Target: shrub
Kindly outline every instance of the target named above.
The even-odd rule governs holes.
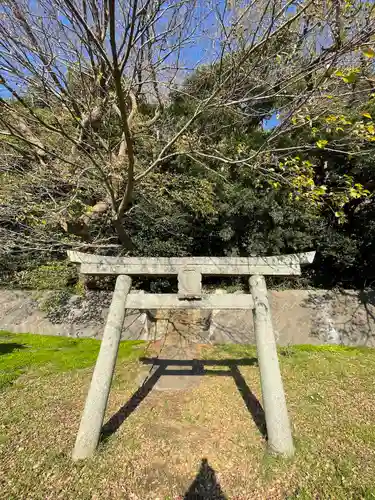
[[[78,277],[76,266],[67,262],[55,261],[30,269],[26,269],[15,273],[13,279],[13,287],[40,290],[52,289],[55,290],[62,290],[77,283]]]

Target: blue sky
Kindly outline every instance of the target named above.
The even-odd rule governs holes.
[[[263,128],[266,130],[270,130],[277,126],[280,122],[278,118],[276,113],[274,113],[269,119],[265,119],[263,122]]]
[[[196,31],[191,39],[181,51],[182,61],[188,67],[194,67],[198,64],[210,63],[220,53],[222,40],[214,36],[217,21],[215,13],[211,9],[211,2],[198,2],[198,8],[191,13],[193,24],[196,24]],[[225,0],[217,0],[216,8],[218,13],[225,18],[225,24],[230,24],[233,14],[233,10],[229,8]],[[264,128],[268,130],[273,128],[279,123],[275,114],[263,122]],[[0,85],[0,97],[9,97],[9,92]],[[287,9],[292,12],[296,7],[292,5]],[[176,56],[171,54],[171,59]],[[166,22],[162,19],[161,24]],[[64,17],[60,20],[66,19]]]

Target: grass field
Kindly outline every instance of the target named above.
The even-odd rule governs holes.
[[[239,376],[232,376],[228,367],[228,376],[215,375],[213,365],[210,374],[199,376],[199,383],[184,391],[158,391],[149,387],[148,395],[138,393],[125,408],[126,418],[115,432],[102,441],[95,458],[74,464],[70,457],[93,366],[99,347],[99,341],[0,333],[0,498],[8,500],[33,499],[93,500],[110,499],[148,500],[201,499],[375,499],[375,350],[302,346],[280,349],[280,360],[296,446],[294,459],[284,460],[265,455],[265,439],[262,435],[262,412],[257,399],[261,401],[257,364],[238,364]],[[145,355],[153,355],[152,347],[139,342],[122,342],[106,417],[106,421],[130,400],[148,369],[138,360]],[[255,357],[254,347],[241,346],[217,346],[200,348],[201,358],[207,360],[242,359]],[[227,368],[219,366],[221,372]]]

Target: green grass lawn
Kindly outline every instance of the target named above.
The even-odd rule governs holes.
[[[17,379],[22,373],[29,372],[45,373],[44,374],[68,371],[92,366],[95,362],[101,342],[93,339],[75,339],[71,338],[28,334],[13,334],[8,332],[0,331],[0,389],[5,387]],[[120,344],[118,359],[136,359],[139,355],[139,350],[135,349],[144,343],[140,341],[131,341]]]
[[[94,458],[84,462],[73,463],[70,457],[99,344],[96,340],[11,334],[0,332],[0,499],[31,499],[96,500],[100,499],[159,500],[193,499],[185,495],[206,459],[212,479],[226,499],[375,499],[375,350],[337,347],[294,346],[280,349],[280,361],[296,447],[296,457],[285,461],[265,454],[265,442],[247,409],[231,376],[201,376],[198,384],[184,391],[151,391],[114,434],[101,444]],[[106,417],[106,421],[135,393],[146,371],[138,359],[145,354],[146,343],[122,341]],[[250,346],[204,346],[200,351],[202,359],[232,359],[254,357],[255,349]],[[238,366],[249,389],[261,401],[258,367]]]

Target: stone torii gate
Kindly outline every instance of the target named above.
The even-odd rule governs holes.
[[[268,437],[268,447],[271,452],[287,456],[293,455],[294,449],[282,380],[280,372],[264,275],[301,275],[301,265],[313,263],[315,252],[311,252],[289,255],[265,257],[194,257],[176,258],[112,257],[68,251],[68,256],[71,262],[80,264],[80,273],[87,275],[117,275],[115,288],[98,356],[94,370],[73,452],[73,460],[88,458],[93,455],[98,444],[116,361],[126,309],[252,309],[263,403]],[[221,295],[202,294],[202,275],[248,276],[251,294]],[[178,275],[178,294],[168,294],[130,293],[133,275],[169,276]]]

